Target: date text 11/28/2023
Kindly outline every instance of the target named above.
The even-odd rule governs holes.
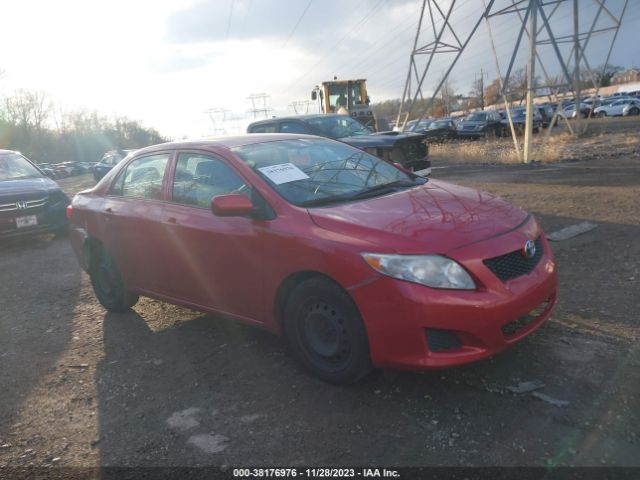
[[[400,474],[397,470],[382,468],[280,468],[235,468],[233,471],[233,477],[237,479],[287,477],[324,478],[400,478]]]

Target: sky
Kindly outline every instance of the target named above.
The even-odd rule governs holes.
[[[0,95],[9,95],[18,89],[43,91],[56,103],[57,113],[80,109],[96,110],[102,114],[129,116],[173,139],[207,136],[215,132],[240,133],[252,118],[250,94],[266,93],[274,115],[292,114],[291,102],[307,100],[314,85],[333,78],[366,78],[372,103],[401,97],[417,29],[422,0],[204,0],[20,0],[3,4],[3,25],[0,31]],[[467,93],[482,69],[488,81],[498,76],[485,25],[481,24],[451,73],[451,80],[458,93]],[[609,63],[624,66],[640,65],[640,54],[636,45],[640,22],[640,0],[630,0]],[[516,13],[492,18],[491,25],[502,73],[508,64],[520,26]],[[483,9],[481,0],[457,0],[450,19],[458,36],[463,41]],[[585,52],[592,66],[603,64],[612,38],[611,32],[593,37]],[[556,36],[573,32],[571,0],[560,5],[550,21]],[[424,85],[425,92],[433,89],[448,67],[454,54],[436,54]],[[595,15],[597,0],[580,0],[580,29],[588,29]],[[550,46],[539,46],[542,62],[552,75],[560,71]],[[418,47],[430,43],[434,37],[426,22],[418,40]],[[526,64],[527,42],[524,38],[515,60],[516,68]],[[619,16],[624,0],[604,0],[613,14]],[[604,13],[596,25],[596,30],[613,25]],[[496,0],[494,11],[508,5],[511,0]],[[447,31],[441,40],[453,42],[453,35]],[[570,45],[564,45],[561,53],[568,55]],[[446,9],[452,0],[438,1]],[[436,26],[441,23],[436,12]],[[418,62],[427,61],[423,54]]]

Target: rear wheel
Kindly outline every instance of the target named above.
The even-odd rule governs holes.
[[[300,284],[290,295],[284,311],[284,328],[289,343],[295,354],[305,367],[318,377],[331,383],[342,384],[353,383],[364,377],[371,369],[367,335],[358,311],[348,294],[337,285],[326,279],[318,277],[307,280]]]
[[[127,289],[123,282],[119,271],[111,255],[104,248],[100,247],[94,252],[90,267],[90,275],[93,288],[97,298],[103,307],[109,311],[114,312],[125,312],[137,303],[139,297]]]
[[[639,115],[640,113],[640,109],[636,107],[634,107],[629,110],[629,115]]]

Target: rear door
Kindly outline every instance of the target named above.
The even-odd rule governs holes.
[[[171,156],[171,152],[155,153],[134,159],[120,172],[103,204],[103,240],[109,251],[114,257],[126,283],[130,287],[152,292],[162,292],[162,277],[166,275],[164,259],[168,254],[165,230],[163,223],[163,210],[166,204],[164,197],[165,185],[164,181]]]

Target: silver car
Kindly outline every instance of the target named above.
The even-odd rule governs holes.
[[[614,116],[622,116],[625,108],[635,108],[637,113],[639,104],[638,100],[629,98],[623,98],[615,101],[607,105],[603,105],[598,107],[594,110],[594,115],[599,117]]]

